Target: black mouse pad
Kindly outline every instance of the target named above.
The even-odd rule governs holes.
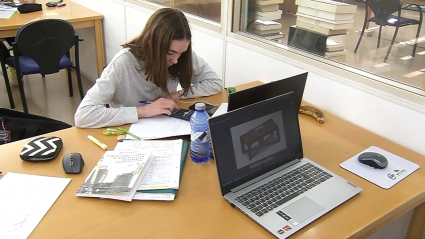
[[[48,161],[54,159],[58,154],[62,148],[63,144],[61,138],[57,137],[37,137],[29,140],[24,146],[20,154],[20,157],[22,160],[35,162],[38,161]]]

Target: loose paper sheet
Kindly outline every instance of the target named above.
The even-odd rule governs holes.
[[[139,119],[138,123],[133,123],[128,131],[144,139],[153,139],[164,138],[168,137],[186,135],[190,135],[191,131],[190,125],[189,121],[179,119],[163,115],[159,115],[154,117]],[[136,139],[129,135],[126,135],[126,139]]]
[[[16,173],[8,172],[0,181],[0,211],[2,215],[0,217],[0,238],[4,239],[9,238],[17,239],[20,238],[27,238],[35,228],[71,180],[70,178],[60,178]]]

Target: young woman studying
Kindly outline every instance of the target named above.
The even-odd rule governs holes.
[[[177,9],[163,8],[157,11],[149,18],[143,31],[139,36],[127,43],[123,44],[124,48],[117,53],[105,69],[92,88],[88,90],[86,95],[80,104],[75,114],[75,123],[77,127],[97,128],[102,127],[115,126],[137,122],[139,118],[143,118],[163,114],[171,114],[171,111],[177,107],[174,101],[182,99],[213,95],[223,91],[223,82],[205,61],[192,52],[191,41],[191,33],[188,22],[183,13]],[[177,91],[178,84],[182,86],[182,90]],[[150,102],[144,105],[138,101]]]

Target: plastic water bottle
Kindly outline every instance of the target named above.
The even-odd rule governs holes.
[[[192,161],[199,163],[205,163],[209,161],[211,156],[211,152],[209,132],[209,127],[208,123],[209,117],[208,113],[205,110],[205,103],[195,103],[195,111],[192,115],[190,119],[191,135],[191,142],[190,153]]]

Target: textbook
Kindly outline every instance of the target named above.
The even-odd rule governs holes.
[[[333,30],[313,24],[308,23],[303,21],[297,20],[296,22],[296,26],[300,28],[315,32],[325,35],[329,36],[336,35],[346,34],[347,33],[347,29]]]
[[[254,25],[255,29],[263,31],[268,30],[272,30],[279,29],[279,31],[282,27],[282,24],[279,23],[275,21],[265,21],[257,19],[256,21],[255,19]]]
[[[170,201],[174,200],[177,195],[178,191],[178,189],[157,189],[155,190],[137,190],[134,200],[163,200]],[[184,167],[186,162],[187,154],[189,150],[190,143],[186,141],[183,141],[182,146],[181,158],[180,163],[180,174],[179,181],[181,181],[182,176]]]
[[[128,201],[132,201],[135,193],[152,161],[151,150],[146,150],[136,149],[132,151],[106,151],[102,157],[90,173],[84,182],[77,191],[75,196],[84,197],[94,197],[112,199]]]

